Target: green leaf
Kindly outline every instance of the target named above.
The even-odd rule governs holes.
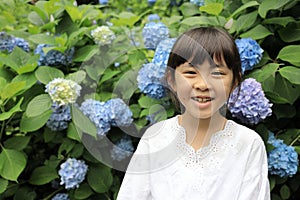
[[[52,113],[52,110],[48,110],[40,115],[33,117],[24,117],[24,114],[23,117],[20,123],[20,130],[23,132],[30,132],[35,131],[44,126],[50,117]]]
[[[223,4],[219,3],[211,3],[200,7],[199,10],[203,12],[205,12],[212,15],[219,16],[220,12],[221,13],[223,9]]]
[[[84,132],[96,138],[97,134],[97,130],[95,125],[91,122],[89,118],[84,115],[81,110],[80,110],[74,105],[71,106],[72,114],[72,118],[73,122],[77,128],[78,128]]]
[[[294,147],[296,152],[299,154],[300,154],[300,146],[292,146]]]
[[[237,20],[235,24],[237,32],[238,32],[249,29],[255,22],[257,17],[257,11],[256,11],[249,13],[245,15],[241,15]]]
[[[287,27],[289,28],[280,29],[278,32],[280,37],[283,41],[288,43],[295,42],[300,40],[300,31],[299,27],[297,30],[295,27]]]
[[[121,71],[115,70],[107,69],[103,75],[100,80],[100,84],[99,82],[100,85],[104,82],[112,78],[116,75],[120,73],[121,73]]]
[[[197,14],[199,14],[199,10],[198,7],[191,3],[183,3],[180,7],[180,11],[181,11],[183,16],[187,17],[189,16],[193,16]]]
[[[76,144],[74,140],[71,140],[67,138],[64,138],[61,145],[60,146],[58,150],[58,156],[59,158],[62,154],[62,152],[66,153],[67,154],[72,150],[75,145]]]
[[[30,101],[28,105],[25,113],[27,117],[34,117],[40,115],[45,112],[49,110],[50,109],[52,105],[52,101],[49,95],[47,94],[42,94],[35,97]]]
[[[259,13],[262,18],[266,18],[267,12],[270,10],[280,9],[282,7],[286,4],[290,2],[290,0],[264,0],[259,7],[258,10]]]
[[[114,25],[119,26],[130,26],[130,27],[134,25],[138,20],[139,22],[140,17],[130,12],[123,12],[116,16],[118,19],[115,18],[111,19],[111,21]]]
[[[75,62],[82,62],[90,60],[93,56],[99,52],[100,52],[100,47],[97,45],[86,45],[81,48],[77,50],[76,50],[73,60]]]
[[[143,108],[149,108],[154,105],[157,104],[161,103],[160,102],[159,100],[154,99],[147,96],[145,96],[141,97],[138,101],[138,102],[142,109]]]
[[[27,60],[27,62],[25,64],[21,65],[20,66],[16,71],[18,74],[23,74],[34,71],[37,68],[38,64],[37,59],[38,61],[39,55],[35,55],[33,56]]]
[[[289,187],[285,184],[281,187],[280,191],[280,195],[282,199],[290,199],[288,198],[292,195],[291,194]]]
[[[273,91],[276,94],[280,97],[286,100],[286,103],[288,103],[291,105],[295,102],[300,95],[300,86],[296,86],[291,84],[290,82],[283,78],[279,75],[277,75],[275,79],[275,85]]]
[[[86,76],[86,72],[81,70],[79,70],[73,73],[68,74],[66,77],[66,79],[75,81],[75,82],[79,84],[84,80],[85,80]]]
[[[22,82],[12,82],[6,85],[1,92],[0,97],[1,95],[2,100],[10,99],[11,98],[18,94],[18,93],[24,89],[26,85],[25,81],[20,81]]]
[[[0,178],[0,194],[1,194],[6,191],[8,184],[8,180]]]
[[[289,23],[294,22],[295,22],[295,19],[292,17],[274,17],[272,18],[268,18],[262,21],[264,22],[261,23],[266,24],[271,24],[271,25],[275,24],[280,25],[284,27],[286,27]],[[279,32],[283,30],[286,30],[284,29],[280,29]]]
[[[30,177],[29,182],[30,184],[37,185],[43,185],[48,183],[57,178],[59,178],[57,172],[55,168],[51,168],[48,166],[42,166],[34,169]]]
[[[58,69],[51,67],[46,66],[42,66],[37,69],[35,73],[36,78],[42,83],[45,84],[47,84],[55,78],[64,78],[64,76],[63,72]]]
[[[257,79],[258,82],[262,82],[268,78],[268,77],[273,76],[275,77],[275,73],[276,73],[280,65],[281,64],[273,63],[268,63],[268,64],[262,67],[259,71],[259,73],[256,79]]]
[[[182,21],[181,23],[189,26],[194,26],[198,25],[196,26],[205,25],[219,25],[218,19],[216,17],[198,16],[196,17],[190,17],[183,20]]]
[[[1,77],[0,78],[0,91],[3,90],[4,87],[6,86],[7,82],[5,78]]]
[[[25,149],[30,141],[31,137],[29,136],[14,136],[8,139],[4,142],[4,147],[8,149],[13,149],[21,151],[21,150]]]
[[[25,167],[27,162],[26,158],[22,152],[12,149],[10,149],[2,148],[2,151],[0,155],[0,162],[2,166],[1,168],[0,166],[1,172],[0,170],[0,175],[4,178],[8,180],[15,181],[17,181],[17,179]]]
[[[37,44],[42,44],[57,45],[56,41],[54,36],[43,34],[35,34],[37,35],[32,35],[28,37],[28,39]]]
[[[81,142],[82,132],[82,131],[77,128],[76,127],[73,122],[70,122],[67,130],[67,137],[71,139],[75,140],[79,142]]]
[[[291,83],[300,85],[300,68],[295,67],[291,66],[287,66],[282,68],[279,70],[280,75],[285,78],[291,82]]]
[[[277,57],[278,58],[284,61],[286,61],[297,66],[300,66],[300,45],[289,45],[280,50],[280,51]]]
[[[110,168],[107,167],[102,165],[99,165],[95,166],[91,166],[88,171],[87,178],[87,180],[89,184],[92,189],[99,193],[103,193],[107,192],[110,188],[112,184],[113,180],[113,176],[112,176]]]
[[[248,3],[244,4],[236,10],[235,10],[231,16],[228,18],[233,18],[237,15],[239,14],[246,9],[250,7],[258,6],[260,4],[256,1],[249,1],[251,2],[246,2]]]
[[[87,183],[84,183],[80,185],[79,188],[76,189],[74,195],[76,199],[88,199],[89,196],[93,194],[93,192],[90,187]]]
[[[6,112],[0,113],[0,121],[3,121],[9,119],[14,113],[22,111],[22,109],[20,107],[21,103],[22,103],[24,98],[22,97],[17,104],[8,111]]]
[[[25,83],[25,87],[24,90],[28,90],[30,88],[35,84],[37,83],[37,80],[34,74],[32,73],[27,73],[25,74],[21,74],[14,77],[11,82],[23,82],[25,81],[26,85]]]
[[[256,26],[250,30],[240,35],[240,37],[244,38],[248,38],[248,37],[253,39],[255,40],[262,39],[268,36],[274,34],[268,30],[268,29],[261,25],[258,25]]]

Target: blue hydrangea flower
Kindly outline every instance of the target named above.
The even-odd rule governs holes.
[[[104,5],[108,4],[108,0],[99,0],[99,4]]]
[[[45,92],[49,93],[50,96],[53,102],[57,103],[59,105],[66,105],[70,103],[75,103],[77,98],[80,96],[81,86],[74,81],[61,78],[55,78],[46,85],[46,87]]]
[[[61,178],[61,182],[60,183],[61,185],[65,184],[65,188],[68,189],[78,188],[80,183],[81,183],[84,181],[88,168],[88,167],[83,160],[78,160],[74,158],[68,158],[65,162],[60,165],[60,169],[59,172],[58,172]]]
[[[268,167],[270,174],[277,175],[281,177],[291,177],[297,173],[299,163],[298,156],[297,152],[295,151],[294,147],[286,145],[283,141],[283,140],[276,139],[273,133],[270,133],[268,141],[268,143],[273,145],[275,148],[269,152],[268,153]]]
[[[108,26],[101,26],[91,31],[91,35],[93,38],[95,43],[101,46],[106,45],[107,45],[111,44],[116,37],[113,31],[112,32]]]
[[[58,193],[50,200],[70,200],[68,194],[64,193]]]
[[[148,0],[149,5],[154,5],[156,2],[156,0]]]
[[[51,47],[51,45],[45,44],[39,44],[34,51],[34,53],[40,55],[40,57],[38,61],[38,65],[41,66],[55,66],[57,67],[61,66],[65,66],[69,65],[72,61],[75,50],[74,48],[67,50],[63,53],[59,51],[55,50],[51,50],[46,53],[46,55],[42,48]]]
[[[204,5],[204,0],[190,0],[190,3],[194,4],[198,6],[204,6],[205,4]]]
[[[143,65],[143,66],[138,73],[137,80],[138,83],[138,87],[140,90],[151,98],[160,99],[165,96],[166,92],[162,83],[162,80],[164,76],[165,70],[165,68],[159,66],[159,65],[152,63],[148,63]]]
[[[118,98],[114,98],[107,101],[106,104],[107,107],[110,111],[109,115],[110,119],[110,122],[112,126],[129,126],[132,122],[133,121],[132,116],[132,112],[122,99]]]
[[[161,22],[155,22],[151,21],[145,25],[142,31],[143,41],[144,39],[144,44],[146,48],[151,50],[155,50],[160,41],[161,41],[168,38],[169,36],[169,29]]]
[[[240,87],[240,92],[237,87],[232,93],[228,101],[228,106],[229,110],[232,114],[233,117],[236,117],[241,120],[241,122],[249,124],[256,124],[272,114],[271,106],[273,106],[266,97],[262,89],[261,84],[252,78],[248,78],[243,81]]]
[[[117,161],[121,161],[126,158],[133,154],[133,150],[134,152],[134,147],[133,147],[131,139],[129,137],[125,137],[118,141],[111,151],[111,155],[112,159]]]
[[[155,14],[150,14],[148,17],[148,21],[159,21],[160,19],[159,15]]]
[[[262,55],[264,51],[259,45],[256,41],[250,38],[244,38],[240,39],[236,39],[235,42],[237,46],[239,52],[242,65],[242,73],[243,73],[248,70],[252,70],[254,65],[258,64],[262,57]]]
[[[91,99],[86,99],[81,105],[80,109],[83,113],[86,116],[94,123],[97,129],[97,134],[100,136],[106,135],[106,134],[110,129],[111,128],[110,121],[111,121],[110,114],[111,113],[110,108],[105,102],[102,102]]]
[[[162,40],[158,45],[155,51],[155,53],[152,62],[153,63],[157,65],[158,65],[165,70],[166,70],[167,66],[168,58],[169,60],[169,55],[174,44],[176,40],[176,38],[167,38],[169,39]]]
[[[60,131],[65,129],[68,128],[68,124],[71,120],[71,116],[70,107],[67,105],[60,106],[56,103],[53,103],[52,108],[53,112],[48,120],[46,124],[52,131]]]
[[[22,38],[15,37],[8,35],[4,32],[0,32],[0,51],[8,51],[9,53],[13,51],[16,46],[22,49],[27,52],[31,51],[30,50],[29,43],[25,40]]]

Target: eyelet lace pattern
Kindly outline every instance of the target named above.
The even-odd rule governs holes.
[[[216,133],[211,137],[209,145],[201,148],[199,150],[195,151],[192,146],[186,143],[186,134],[184,128],[178,124],[178,117],[175,118],[176,122],[172,126],[172,132],[177,133],[176,143],[178,152],[178,155],[181,155],[181,160],[186,167],[194,171],[195,175],[194,180],[191,184],[191,188],[200,192],[203,193],[205,189],[205,183],[207,178],[212,177],[219,171],[228,151],[236,153],[237,148],[235,148],[237,144],[233,137],[234,132],[233,132],[235,124],[233,121],[229,120],[227,122],[224,129]]]

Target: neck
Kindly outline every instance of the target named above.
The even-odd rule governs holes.
[[[223,130],[226,123],[226,118],[220,115],[213,116],[212,118],[202,119],[196,118],[192,116],[185,113],[179,117],[179,122],[181,126],[185,128],[186,134],[186,142],[194,147],[194,149],[197,149],[201,147],[206,146],[209,144],[210,139],[213,134],[221,130]]]

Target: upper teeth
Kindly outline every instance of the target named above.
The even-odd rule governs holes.
[[[211,98],[209,97],[200,98],[196,97],[193,97],[193,99],[199,102],[204,102],[211,101]]]

